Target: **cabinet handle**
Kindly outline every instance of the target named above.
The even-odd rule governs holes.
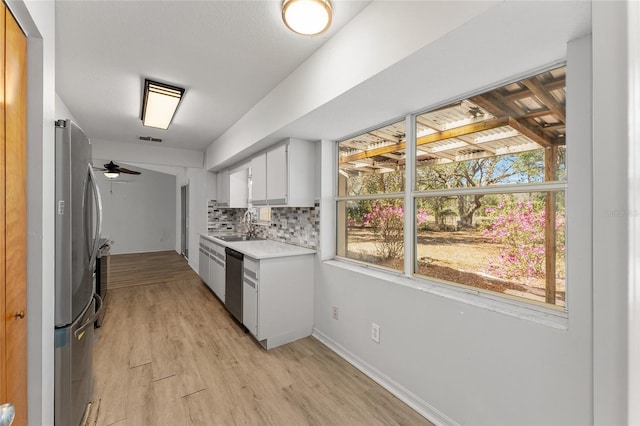
[[[22,310],[21,311],[15,314],[14,317],[16,320],[19,319],[24,319],[25,317],[25,312],[26,311]]]

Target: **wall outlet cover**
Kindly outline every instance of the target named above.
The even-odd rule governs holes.
[[[380,343],[380,328],[378,324],[372,323],[371,326],[371,338],[374,342],[379,343]]]

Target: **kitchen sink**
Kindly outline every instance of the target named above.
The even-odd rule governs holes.
[[[253,236],[243,235],[222,235],[216,237],[222,240],[229,242],[250,241],[264,240],[264,238],[257,237]]]

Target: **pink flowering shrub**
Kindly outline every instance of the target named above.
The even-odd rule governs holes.
[[[523,280],[527,282],[532,278],[543,278],[545,274],[545,210],[542,206],[529,202],[508,203],[502,202],[495,208],[486,208],[486,212],[493,222],[491,226],[483,232],[484,236],[490,238],[492,242],[503,245],[499,251],[499,255],[489,260],[489,271],[501,278]],[[556,231],[558,235],[556,246],[556,253],[559,258],[564,258],[564,215],[559,212],[556,218]],[[558,267],[564,269],[563,261]]]
[[[384,259],[396,258],[402,256],[404,245],[404,208],[400,205],[395,205],[388,202],[379,202],[377,201],[373,203],[370,211],[365,214],[363,224],[372,228],[378,238],[375,242],[377,253]],[[418,209],[417,216],[417,224],[420,225],[426,221],[428,213],[424,210]]]

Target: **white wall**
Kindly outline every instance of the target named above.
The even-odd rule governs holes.
[[[204,168],[210,169],[228,165],[279,140],[292,135],[278,135],[263,139],[363,82],[424,46],[497,4],[495,1],[424,2],[408,1],[374,1],[314,54],[256,105],[207,149]]]
[[[176,178],[176,195],[178,202],[176,220],[176,234],[177,238],[176,245],[176,251],[180,252],[181,234],[180,211],[180,204],[181,186],[189,184],[189,218],[188,222],[189,226],[188,243],[189,254],[188,261],[191,267],[197,272],[199,265],[199,234],[207,232],[207,204],[209,200],[215,199],[216,195],[216,175],[203,169],[185,168]]]
[[[64,120],[65,119],[70,119],[77,125],[81,127],[63,100],[59,96],[56,92],[55,99],[55,114],[56,120],[60,119]]]
[[[115,161],[121,161],[170,166],[198,168],[203,168],[203,163],[204,153],[200,151],[173,148],[169,147],[165,147],[160,144],[147,142],[133,143],[127,143],[97,139],[92,138],[93,152],[94,158],[106,158]]]
[[[638,142],[629,140],[627,58],[627,4],[623,2],[593,2],[593,130],[594,134],[593,163],[593,259],[593,313],[594,365],[593,369],[594,391],[594,420],[596,424],[626,424],[628,404],[639,405],[640,401],[627,401],[628,366],[627,361],[627,346],[628,260],[627,242],[628,238],[628,144]]]
[[[174,250],[176,246],[176,198],[175,193],[176,179],[174,175],[138,168],[140,175],[128,175],[122,174],[117,179],[110,181],[101,173],[96,173],[96,178],[101,193],[103,209],[103,217],[102,236],[109,236],[114,242],[111,254],[133,253]],[[107,160],[94,160],[94,164],[103,164]]]
[[[432,420],[439,423],[480,424],[592,424],[591,288],[591,271],[583,265],[591,256],[589,233],[583,230],[590,228],[590,139],[590,62],[590,41],[588,37],[572,42],[569,54],[567,90],[572,95],[568,100],[568,147],[576,147],[569,152],[570,188],[567,195],[569,275],[568,329],[560,329],[471,304],[478,302],[467,296],[468,303],[421,288],[394,278],[385,279],[346,268],[335,262],[319,262],[315,298],[315,333],[321,339],[396,392]],[[377,344],[370,340],[369,333],[372,321],[380,325],[381,343]],[[323,155],[323,171],[335,170],[332,154]],[[323,182],[323,200],[330,199],[324,194],[333,194],[333,182],[328,179]],[[321,220],[321,241],[332,238]],[[340,318],[337,322],[330,317],[333,305],[340,309]],[[453,81],[445,84],[453,93],[458,85]],[[326,152],[335,148],[323,142]]]
[[[627,362],[629,367],[628,424],[640,424],[640,404],[634,403],[640,400],[640,344],[640,148],[637,143],[640,139],[640,56],[636,53],[640,51],[640,2],[630,2],[628,15],[629,31],[628,49],[629,71],[628,79],[629,83],[629,158],[628,162],[629,170],[629,236],[630,240],[629,249],[629,311],[628,315],[629,333],[629,348]]]

